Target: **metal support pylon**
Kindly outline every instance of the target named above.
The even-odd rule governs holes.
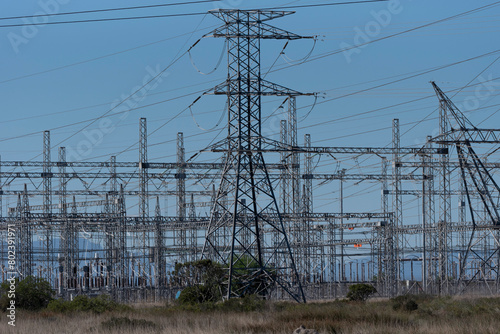
[[[118,267],[117,262],[119,257],[118,240],[118,233],[119,217],[117,209],[118,205],[118,187],[116,175],[116,156],[111,156],[110,161],[110,171],[111,175],[109,195],[106,196],[107,208],[110,219],[105,227],[106,241],[106,270],[108,278],[108,287],[112,289],[113,295],[116,295],[116,288],[118,280]]]
[[[71,246],[70,242],[71,238],[71,227],[72,223],[67,216],[67,196],[66,192],[67,188],[66,171],[66,147],[59,147],[59,174],[60,172],[59,185],[59,209],[61,214],[64,218],[64,226],[61,234],[60,249],[59,253],[62,258],[60,258],[60,264],[63,268],[62,277],[64,281],[59,283],[63,289],[67,289],[69,280],[72,272],[71,263],[72,265],[71,256]]]
[[[185,186],[186,181],[185,166],[185,159],[184,138],[182,132],[177,132],[177,162],[178,166],[176,175],[175,176],[176,180],[177,202],[177,216],[179,220],[179,224],[175,231],[175,237],[174,241],[176,246],[180,249],[182,249],[179,253],[179,261],[184,263],[187,259],[187,255],[185,250],[187,245],[186,222],[186,209]]]
[[[383,237],[384,242],[380,246],[379,252],[377,258],[378,271],[377,272],[377,282],[380,287],[380,282],[384,282],[383,290],[386,294],[391,287],[388,282],[389,274],[389,262],[387,258],[384,257],[388,254],[388,242],[390,237],[388,228],[392,228],[387,220],[384,225],[377,229],[377,234]],[[382,177],[381,186],[381,211],[386,215],[389,211],[389,206],[388,201],[389,193],[387,177],[388,173],[388,162],[386,157],[382,157],[381,162],[381,173]]]
[[[115,260],[114,255],[116,254],[115,239],[115,221],[114,212],[112,209],[112,205],[109,194],[106,194],[104,203],[103,214],[106,216],[104,229],[105,235],[105,258],[107,285],[110,289],[113,285],[111,281],[112,275],[114,271],[115,264]]]
[[[489,235],[500,226],[500,213],[498,206],[500,195],[500,187],[489,170],[485,165],[485,157],[480,158],[470,143],[483,144],[499,144],[498,129],[481,129],[472,124],[456,106],[436,84],[431,82],[440,102],[440,136],[431,139],[440,144],[441,151],[443,196],[442,202],[443,210],[450,207],[448,203],[450,194],[449,187],[449,148],[452,144],[457,151],[462,179],[462,187],[465,191],[471,222],[470,236],[465,251],[460,256],[460,269],[458,285],[462,292],[461,283],[465,283],[464,290],[474,278],[484,279],[486,285],[491,293],[491,288],[488,283],[488,279],[495,275],[498,281],[499,267],[493,264],[492,259],[499,255],[498,240],[496,240],[497,246],[492,249],[488,242]],[[447,275],[449,251],[448,243],[450,239],[448,231],[452,213],[444,212],[444,218],[440,220],[439,252],[445,256],[439,256],[440,264],[441,289],[446,288],[448,281]],[[467,273],[472,275],[471,280],[467,279]],[[485,225],[490,228],[484,229]]]
[[[289,167],[287,163],[288,159],[288,152],[285,151],[280,153],[280,161],[284,167],[280,172],[281,195],[280,202],[280,208],[282,213],[291,213],[291,200],[291,193],[289,173]],[[300,265],[298,261],[297,251],[299,248],[293,246],[297,237],[297,231],[292,226],[292,222],[288,220],[289,221],[284,221],[285,226],[293,252],[294,257],[297,263],[299,269]],[[285,146],[288,144],[288,138],[287,120],[280,120],[280,143]],[[275,244],[279,243],[280,235],[275,231],[272,236],[274,245]],[[278,254],[275,254],[275,259],[272,260],[276,262]]]
[[[165,255],[164,234],[161,225],[161,215],[160,200],[158,196],[157,198],[155,209],[155,250],[154,254],[155,270],[155,283],[156,293],[157,299],[161,298],[163,290],[165,286],[166,266]]]
[[[126,207],[123,184],[120,184],[120,189],[117,202],[116,210],[119,221],[118,232],[118,257],[117,262],[119,266],[120,271],[119,282],[122,292],[120,297],[124,300],[126,300],[127,296],[125,288],[127,284],[129,273],[128,259],[126,250],[127,248],[127,242],[126,235],[127,231],[126,220]]]
[[[440,205],[438,227],[438,248],[439,270],[439,294],[447,294],[448,278],[448,226],[451,222],[451,212],[450,183],[449,154],[441,154],[440,157],[441,169],[440,182],[441,186]],[[446,103],[442,100],[440,100],[439,116],[440,130],[440,135],[446,135],[449,126],[448,121]],[[442,143],[439,147],[444,150],[448,148],[447,144]]]
[[[311,270],[314,265],[313,261],[312,246],[312,235],[310,234],[312,223],[308,218],[303,218],[301,222],[299,239],[301,248],[301,260],[299,265],[303,274],[304,283],[310,282]],[[305,216],[308,214],[313,212],[313,208],[312,163],[312,154],[308,151],[304,156],[304,173],[302,207],[302,212]],[[311,147],[311,134],[304,134],[304,147],[309,148]]]
[[[300,188],[301,190],[300,181],[300,156],[296,151],[289,153],[289,161],[291,165],[289,169],[291,176],[291,189],[292,203],[291,208],[293,213],[300,213]],[[289,96],[288,101],[288,143],[289,147],[294,147],[298,146],[297,119],[296,100],[296,96]]]
[[[43,247],[45,251],[45,261],[46,267],[45,278],[50,282],[52,282],[52,270],[54,267],[53,262],[54,258],[53,253],[53,241],[51,217],[52,215],[52,183],[51,158],[50,131],[44,131],[43,136],[43,159],[44,163],[43,172],[43,184],[44,198],[43,202],[44,208],[44,212],[46,215],[45,224],[46,224],[43,238]]]
[[[403,227],[402,198],[400,193],[401,189],[401,159],[399,154],[400,144],[400,136],[399,119],[393,119],[393,147],[394,151],[393,156],[393,211],[394,213],[393,228],[399,229]],[[398,294],[399,284],[400,280],[404,279],[404,268],[402,260],[404,256],[403,250],[404,248],[404,234],[399,232],[392,235],[395,240],[394,251],[396,263],[395,267],[396,271],[395,293]]]
[[[248,294],[268,295],[276,284],[295,300],[306,302],[299,279],[285,228],[274,192],[274,185],[269,177],[262,152],[263,139],[261,135],[261,96],[290,96],[298,93],[266,81],[261,77],[260,66],[260,39],[298,39],[302,37],[268,25],[267,21],[293,13],[282,11],[235,10],[217,10],[210,12],[226,23],[212,32],[211,37],[226,38],[228,59],[228,76],[226,81],[214,88],[214,94],[228,95],[228,135],[224,142],[227,153],[219,187],[207,232],[202,256],[211,258],[222,263],[228,270],[224,294],[226,298],[236,297]],[[230,229],[231,235],[230,242],[221,244],[216,241],[219,230]],[[263,231],[277,233],[279,236],[277,244],[263,237]],[[231,196],[226,204],[224,196]],[[273,261],[277,257],[278,262]]]
[[[139,238],[139,244],[138,246],[140,251],[139,274],[142,279],[141,283],[146,286],[146,277],[149,275],[146,269],[149,264],[147,260],[149,253],[149,237],[145,227],[149,214],[148,183],[148,168],[147,141],[147,123],[146,118],[141,118],[140,121],[139,155],[139,170],[140,174],[139,185],[140,190],[139,201],[139,216],[141,219],[141,229],[143,230],[138,232]]]
[[[25,183],[24,188],[24,192],[22,196],[18,194],[18,200],[16,212],[18,220],[18,226],[17,230],[19,231],[18,246],[19,251],[17,253],[19,264],[19,268],[20,278],[24,279],[28,276],[32,275],[33,252],[32,235],[32,225],[29,218],[29,203],[27,187]]]
[[[194,194],[191,194],[190,199],[188,217],[190,222],[189,231],[189,241],[190,257],[190,261],[194,261],[197,259],[198,253],[198,237],[197,239],[198,230],[195,223],[194,222],[196,218],[196,211],[194,198]]]

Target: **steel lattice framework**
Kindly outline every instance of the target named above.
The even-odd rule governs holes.
[[[210,36],[227,39],[228,77],[224,83],[214,88],[214,94],[227,94],[228,114],[228,134],[223,144],[226,148],[226,158],[206,237],[203,255],[221,262],[227,266],[229,271],[225,289],[226,298],[252,293],[267,295],[271,285],[277,284],[283,288],[297,301],[306,301],[304,296],[286,231],[274,191],[275,186],[269,176],[262,153],[261,114],[261,96],[281,96],[300,95],[300,93],[264,80],[261,76],[260,51],[260,39],[281,39],[294,40],[302,37],[269,25],[264,22],[293,13],[282,11],[266,11],[218,10],[211,13],[224,21],[225,25],[215,30]],[[262,232],[266,228],[274,231],[272,238],[264,238]],[[276,219],[268,219],[265,215],[275,215]],[[230,237],[221,239],[222,234]],[[264,248],[272,250],[265,253]]]
[[[495,229],[479,231],[478,227],[486,222],[489,227],[500,227],[499,205],[500,201],[500,188],[492,175],[471,145],[472,143],[481,144],[499,143],[496,129],[477,129],[436,84],[432,82],[433,87],[440,102],[440,116],[441,131],[439,136],[430,140],[438,143],[442,146],[453,145],[458,155],[461,178],[461,187],[464,191],[471,219],[471,229],[467,244],[462,253],[459,270],[459,283],[469,285],[471,280],[466,278],[464,272],[472,266],[471,258],[479,259],[483,265],[483,271],[487,270],[496,272],[496,279],[498,284],[500,253],[499,230]],[[448,235],[449,222],[451,218],[447,209],[449,205],[449,158],[443,154],[442,167],[442,180],[443,190],[442,195],[443,217],[450,217],[440,221],[439,247],[440,251],[440,269],[442,286],[448,283],[446,274],[449,269],[447,262],[451,239]],[[483,252],[481,243],[491,234],[495,237],[497,246],[492,252]],[[479,194],[479,203],[475,204],[470,196],[472,192]]]
[[[496,294],[500,293],[500,189],[497,175],[500,163],[492,161],[500,143],[499,129],[480,129],[467,119],[439,87],[433,84],[439,103],[439,134],[420,147],[405,147],[401,141],[398,118],[392,122],[392,144],[385,147],[314,147],[314,137],[306,133],[299,139],[297,113],[298,96],[307,95],[264,80],[260,74],[260,40],[265,39],[295,40],[302,37],[271,26],[266,22],[292,12],[219,10],[211,12],[225,23],[207,36],[225,39],[228,47],[228,79],[213,89],[212,93],[228,96],[228,131],[225,139],[202,150],[212,156],[219,154],[212,162],[195,162],[185,158],[184,133],[177,133],[177,160],[173,162],[149,162],[146,118],[139,119],[137,161],[118,161],[113,155],[107,161],[72,161],[70,147],[51,152],[50,131],[43,131],[40,161],[0,161],[0,255],[2,280],[10,276],[9,262],[15,257],[15,275],[20,278],[31,275],[46,278],[57,291],[57,296],[69,299],[76,295],[105,293],[120,301],[157,301],[174,297],[181,289],[196,283],[196,277],[176,277],[172,271],[179,262],[197,261],[202,256],[222,263],[228,274],[223,290],[225,299],[253,292],[274,299],[319,299],[344,297],[349,285],[358,282],[372,283],[383,297],[409,293],[458,294],[467,293]],[[261,98],[265,96],[281,96],[284,105],[278,140],[262,137]],[[8,253],[7,236],[15,234],[16,255]],[[357,163],[361,155],[366,163]]]

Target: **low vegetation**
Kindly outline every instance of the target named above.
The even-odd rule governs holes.
[[[352,301],[366,301],[369,297],[377,292],[377,291],[373,286],[369,284],[360,283],[358,284],[354,284],[350,286],[349,285],[349,290],[347,294],[347,298]]]
[[[71,301],[54,299],[49,286],[42,280],[31,277],[16,283],[16,303],[20,304],[16,311],[16,327],[9,326],[6,321],[0,321],[0,333],[32,334],[59,333],[86,334],[90,333],[153,334],[167,333],[172,334],[219,334],[230,333],[239,334],[262,333],[290,334],[300,326],[316,330],[321,334],[388,333],[426,333],[433,334],[498,333],[500,326],[500,298],[468,298],[436,297],[425,295],[406,295],[384,300],[371,298],[376,292],[373,286],[365,284],[351,285],[347,299],[299,304],[291,302],[266,302],[261,296],[249,294],[223,302],[217,301],[221,295],[216,290],[200,291],[205,294],[202,298],[194,292],[191,296],[185,292],[179,300],[163,305],[122,305],[103,295],[97,297],[77,296]],[[221,277],[221,266],[210,262],[180,264],[176,269],[177,274],[187,275],[198,283],[190,286],[202,286],[206,284],[214,288]],[[7,285],[1,284],[0,302],[5,305]]]
[[[33,276],[29,276],[20,281],[17,277],[14,281],[15,289],[13,289],[15,297],[14,299],[16,308],[34,311],[40,310],[45,308],[53,298],[53,292],[48,281],[41,278],[37,278]],[[0,286],[0,309],[5,310],[9,305],[11,298],[9,299],[10,281],[5,280]]]
[[[101,295],[92,298],[84,295],[76,296],[72,301],[67,301],[59,299],[55,299],[48,303],[47,310],[60,313],[77,312],[92,312],[98,314],[106,312],[115,311],[125,310],[129,308],[128,306],[117,303],[110,298],[109,296],[105,295]]]
[[[131,319],[127,317],[112,317],[108,320],[103,321],[100,325],[100,329],[107,331],[143,331],[148,333],[161,332],[162,327],[151,321],[143,319]],[[98,329],[91,328],[91,331],[97,331]]]
[[[232,299],[226,302],[208,303],[203,307],[188,307],[173,303],[166,305],[134,305],[130,307],[106,307],[103,313],[101,307],[91,308],[89,304],[99,305],[107,300],[75,298],[74,309],[54,307],[58,302],[51,302],[51,306],[40,311],[19,310],[15,328],[7,325],[5,321],[0,322],[0,333],[73,333],[77,334],[100,333],[147,334],[165,333],[174,334],[218,334],[231,333],[238,334],[261,333],[289,334],[302,325],[316,330],[321,334],[342,333],[346,334],[363,333],[425,333],[434,334],[497,333],[500,326],[500,298],[460,298],[404,295],[393,299],[369,299],[365,302],[352,301],[348,299],[300,304],[289,302],[269,302],[252,295],[239,299]]]
[[[197,261],[182,263],[177,263],[172,276],[173,278],[179,286],[187,286],[182,290],[178,300],[182,305],[191,304],[214,303],[222,298],[222,292],[221,288],[225,273],[224,268],[220,264],[207,259]]]

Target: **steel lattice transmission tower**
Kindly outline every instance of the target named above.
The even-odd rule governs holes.
[[[227,44],[228,66],[228,76],[225,82],[215,87],[213,93],[217,95],[227,95],[228,115],[228,131],[227,138],[212,147],[212,151],[226,152],[219,188],[214,203],[202,256],[213,259],[226,265],[228,269],[228,278],[225,284],[225,298],[236,297],[251,293],[268,295],[272,286],[278,286],[296,300],[306,302],[304,296],[274,191],[277,187],[269,178],[262,152],[263,146],[268,140],[261,136],[261,96],[295,96],[304,94],[264,80],[261,76],[260,51],[260,43],[262,39],[276,39],[293,40],[305,38],[269,25],[264,22],[294,13],[287,11],[279,11],[221,9],[210,12],[225,23],[206,37],[225,38]],[[273,238],[263,237],[272,234]]]

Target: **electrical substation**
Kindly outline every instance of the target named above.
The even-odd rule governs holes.
[[[500,189],[494,177],[500,163],[488,161],[484,153],[498,149],[500,129],[475,127],[434,82],[428,87],[435,92],[435,107],[439,108],[438,135],[429,136],[422,147],[405,147],[400,144],[399,119],[394,119],[392,125],[392,145],[385,147],[359,147],[316,146],[312,135],[298,136],[297,102],[315,92],[299,92],[283,83],[268,82],[261,73],[261,40],[296,40],[306,38],[274,26],[275,20],[294,13],[289,11],[220,9],[209,12],[223,24],[204,37],[225,39],[228,78],[208,93],[227,97],[226,137],[222,140],[201,148],[196,157],[186,157],[183,132],[177,133],[177,161],[151,162],[148,153],[148,129],[146,117],[139,120],[137,134],[139,145],[136,161],[120,161],[114,156],[102,161],[72,161],[67,158],[66,147],[51,147],[50,131],[45,131],[40,141],[44,159],[11,162],[3,153],[0,165],[0,204],[2,281],[7,277],[9,256],[7,245],[9,227],[15,228],[17,276],[21,278],[31,275],[47,279],[60,297],[70,299],[78,295],[108,294],[118,301],[134,302],[172,299],[189,283],[171,275],[175,264],[209,258],[227,268],[227,280],[221,288],[226,299],[252,292],[270,299],[304,301],[344,297],[352,283],[371,283],[381,296],[422,293],[451,295],[466,294],[496,295],[500,290]],[[280,141],[268,138],[262,134],[262,99],[270,96],[282,98],[287,117],[280,122]],[[367,186],[361,190],[376,206],[345,201],[343,191],[351,185]],[[315,209],[315,197],[333,192],[338,195],[337,211]],[[337,160],[353,156],[357,163],[355,168],[345,169]],[[168,215],[162,207],[165,202],[176,203],[176,212]],[[410,212],[405,205],[408,198],[418,199],[418,206]],[[196,162],[197,156],[205,154],[215,157],[212,162]],[[245,281],[236,282],[240,270],[246,270]],[[320,158],[328,167],[317,168],[316,163]]]

